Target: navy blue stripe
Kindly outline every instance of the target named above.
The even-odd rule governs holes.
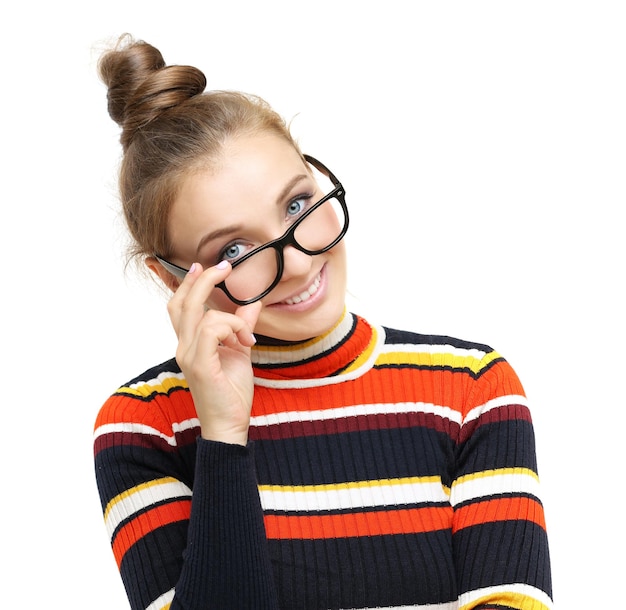
[[[452,562],[451,537],[447,530],[421,534],[380,536],[318,540],[268,541],[282,607],[299,609],[380,607],[437,603],[456,600],[456,577]]]
[[[429,345],[449,345],[456,348],[463,349],[473,349],[484,352],[487,354],[495,351],[489,345],[467,341],[460,339],[443,335],[429,335],[394,329],[384,327],[386,335],[385,344],[389,345],[406,343],[416,345],[420,344]]]
[[[181,370],[177,363],[175,358],[172,358],[147,370],[139,375],[122,385],[127,386],[148,381],[155,378],[160,374],[165,373],[170,373],[177,374],[181,373]]]
[[[351,481],[423,476],[435,476],[448,471],[453,459],[453,442],[445,433],[423,427],[387,429],[292,438],[254,441],[257,460],[257,476],[260,484],[272,484],[278,482],[282,485],[312,485],[340,483]],[[451,480],[444,480],[444,484],[450,484]]]
[[[510,468],[527,468],[537,473],[537,464],[534,433],[531,422],[524,420],[508,420],[481,425],[464,444],[459,445],[457,453],[458,476],[491,469]],[[479,444],[479,451],[474,445]]]
[[[105,449],[100,450],[95,457],[95,466],[100,496],[103,510],[111,499],[133,487],[156,480],[155,473],[163,473],[163,476],[174,476],[167,473],[176,473],[176,478],[192,489],[193,484],[193,478],[196,449],[196,443],[194,442],[171,454],[164,454],[161,450],[129,445],[118,445]],[[117,464],[133,464],[133,468],[120,469]]]
[[[533,522],[522,520],[485,523],[480,525],[462,529],[454,535],[455,557],[459,558],[459,579],[460,593],[483,587],[491,586],[495,583],[525,583],[544,591],[547,595],[552,596],[552,588],[546,530]]]
[[[182,556],[187,543],[187,531],[188,521],[165,525],[149,533],[137,541],[125,554],[120,567],[120,573],[133,608],[145,608],[153,601],[175,586],[180,576],[183,561]],[[167,549],[167,561],[156,561],[152,563],[150,571],[144,568],[146,557],[156,557],[163,558],[163,549]]]

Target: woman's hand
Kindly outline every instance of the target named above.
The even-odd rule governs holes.
[[[207,310],[205,304],[216,285],[227,277],[232,267],[224,262],[205,270],[198,264],[194,264],[168,304],[168,312],[179,341],[176,353],[176,359],[188,382],[200,423],[202,437],[206,439],[246,445],[253,394],[253,377],[249,350],[255,342],[253,331],[261,309],[261,302],[238,308],[234,314],[213,310]]]

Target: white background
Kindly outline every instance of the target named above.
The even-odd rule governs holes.
[[[0,42],[2,103],[2,359],[3,587],[18,608],[58,607],[95,610],[128,607],[103,525],[93,474],[91,436],[97,409],[116,386],[173,354],[174,338],[167,319],[164,296],[147,280],[123,266],[124,231],[118,216],[115,174],[119,157],[118,130],[106,113],[105,87],[97,80],[95,64],[101,46],[126,30],[160,48],[168,63],[188,63],[203,68],[211,88],[238,88],[265,96],[291,123],[303,149],[324,161],[344,182],[353,219],[349,235],[350,307],[373,321],[423,332],[448,334],[493,345],[514,365],[526,388],[536,425],[540,473],[551,544],[555,596],[559,609],[623,608],[624,546],[623,488],[625,299],[623,289],[626,138],[626,20],[619,1],[431,2],[346,0],[190,2],[40,2],[5,6]]]

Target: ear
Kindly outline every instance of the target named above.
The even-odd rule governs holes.
[[[175,292],[181,283],[181,280],[165,269],[155,257],[150,256],[145,259],[146,265],[161,281],[168,288],[173,292]]]

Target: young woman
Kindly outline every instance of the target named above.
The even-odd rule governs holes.
[[[522,386],[508,363],[490,347],[448,337],[424,335],[374,325],[345,310],[346,254],[343,240],[349,221],[345,190],[338,178],[318,160],[302,154],[279,116],[265,102],[253,96],[230,92],[204,92],[206,81],[200,70],[186,66],[166,66],[157,48],[127,38],[101,58],[99,73],[108,87],[109,113],[122,129],[121,199],[137,256],[173,291],[168,310],[179,341],[175,358],[151,369],[119,388],[103,405],[95,426],[96,477],[115,558],[133,609],[222,609],[420,608],[431,610],[506,608],[542,610],[551,607],[551,582],[547,538],[538,484],[532,424]]]

